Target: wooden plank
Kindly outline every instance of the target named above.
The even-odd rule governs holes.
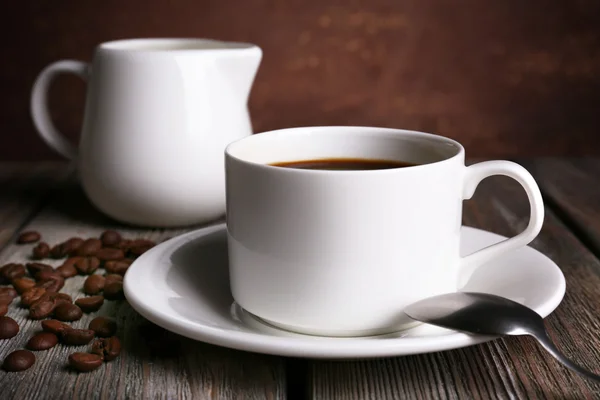
[[[119,326],[118,335],[122,341],[124,349],[120,357],[90,373],[80,374],[66,368],[68,355],[75,351],[86,351],[90,346],[70,347],[59,345],[48,351],[36,352],[37,362],[31,369],[21,373],[7,373],[0,370],[0,391],[2,399],[44,398],[99,399],[113,398],[218,399],[242,398],[251,399],[275,399],[285,397],[285,376],[283,360],[279,358],[231,350],[197,342],[170,334],[160,336],[166,351],[162,351],[145,338],[144,333],[148,323],[131,308],[126,301],[107,301],[99,312],[85,315],[80,321],[71,324],[76,328],[86,327],[91,319],[98,315],[108,315],[116,318]],[[25,228],[38,230],[51,245],[73,237],[97,237],[105,229],[117,229],[125,238],[147,238],[157,241],[184,232],[183,230],[138,229],[121,225],[103,216],[90,205],[77,185],[66,185],[54,198]],[[22,331],[13,339],[0,341],[0,360],[15,349],[22,348],[33,333],[40,330],[40,322],[26,319],[27,310],[18,307],[15,301],[7,314],[18,321]],[[27,260],[33,245],[19,246],[11,243],[0,255],[0,264]],[[81,289],[85,277],[78,276],[68,280],[62,291],[76,299],[84,296]],[[47,261],[55,266],[61,261]]]
[[[68,168],[66,164],[53,162],[41,163],[13,163],[0,163],[0,249],[3,248],[21,226],[34,215],[48,198],[50,191],[56,187],[59,182],[63,181],[68,173]]]
[[[600,158],[545,158],[545,159],[524,160],[523,164],[529,169],[536,179],[547,201],[559,212],[559,216],[574,230],[578,233],[584,243],[591,247],[596,255],[600,254]]]
[[[345,361],[313,361],[309,366],[310,395],[316,399],[342,399],[361,398],[376,399],[395,398],[410,399],[519,398],[596,398],[600,395],[600,385],[592,383],[564,369],[529,337],[510,337],[483,344],[456,350],[429,354],[353,362]],[[597,334],[600,328],[600,262],[556,216],[548,209],[544,228],[532,246],[552,258],[561,268],[567,280],[567,291],[564,301],[554,313],[546,319],[548,329],[557,346],[581,365],[600,373],[600,339]],[[473,199],[465,203],[464,224],[512,237],[526,226],[528,206],[524,192],[515,182],[503,177],[495,177],[482,182]]]

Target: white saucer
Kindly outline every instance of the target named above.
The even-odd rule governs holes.
[[[354,358],[396,356],[447,350],[476,344],[495,339],[488,336],[474,336],[425,325],[394,334],[356,338],[334,338],[303,335],[281,330],[268,325],[247,313],[234,303],[229,290],[226,227],[222,224],[182,235],[157,246],[138,258],[129,268],[124,281],[125,294],[131,306],[147,319],[168,330],[196,340],[235,349],[286,356],[320,358]],[[525,247],[478,269],[473,275],[464,290],[497,294],[529,306],[545,318],[561,303],[565,290],[565,280],[558,266],[544,255],[529,247]],[[502,240],[502,236],[468,227],[462,227],[461,252],[465,254]]]

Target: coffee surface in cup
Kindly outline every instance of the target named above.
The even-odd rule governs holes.
[[[416,165],[417,164],[400,161],[392,160],[369,159],[357,158],[329,158],[325,159],[302,160],[271,163],[270,165],[279,167],[299,169],[326,170],[372,170],[391,169],[407,167]]]

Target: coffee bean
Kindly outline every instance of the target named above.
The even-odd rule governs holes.
[[[44,331],[53,333],[56,335],[60,335],[62,331],[68,329],[72,329],[69,325],[62,322],[54,319],[49,319],[51,320],[44,320],[41,324]]]
[[[76,254],[80,256],[94,256],[98,250],[102,249],[102,243],[100,239],[91,238],[84,241],[78,249]]]
[[[54,314],[56,318],[61,321],[76,321],[80,319],[83,314],[81,309],[77,305],[69,303],[63,303],[56,307]]]
[[[0,287],[0,303],[7,304],[11,304],[14,298],[16,298],[18,295],[17,291],[13,288],[9,287]]]
[[[58,292],[64,285],[64,278],[58,274],[54,274],[46,278],[48,280],[41,281],[36,284],[36,287],[40,287],[46,289],[47,292]]]
[[[100,295],[94,296],[81,298],[76,300],[75,303],[78,307],[80,307],[83,312],[88,313],[94,312],[100,309],[104,302],[104,297]]]
[[[119,281],[110,281],[106,280],[104,288],[104,297],[109,300],[120,300],[125,298],[123,290],[123,283]]]
[[[74,255],[82,244],[85,243],[83,239],[76,237],[74,237],[67,240],[67,241],[63,243],[63,249],[65,253],[70,256]]]
[[[64,280],[64,279],[56,270],[52,269],[48,270],[45,270],[37,272],[34,276],[35,280],[41,282],[49,280],[54,279],[54,277],[59,277],[59,278]]]
[[[124,258],[125,256],[123,251],[119,249],[110,248],[106,247],[108,248],[103,248],[96,252],[96,257],[102,261],[111,261],[120,260]]]
[[[123,276],[116,274],[107,274],[105,277],[105,284],[117,281],[115,282],[123,282]]]
[[[55,259],[60,259],[65,257],[69,254],[68,253],[65,248],[63,243],[61,243],[56,245],[51,248],[50,253],[51,257]]]
[[[66,279],[69,278],[76,276],[78,272],[76,268],[72,265],[60,265],[56,270],[62,277]]]
[[[84,275],[90,275],[94,273],[100,265],[100,262],[98,258],[91,256],[93,257],[84,257],[80,259],[75,262],[75,267],[79,273],[79,274]]]
[[[94,337],[94,331],[90,330],[80,329],[63,329],[60,334],[62,342],[67,345],[84,345],[89,343]]]
[[[17,372],[26,370],[30,368],[35,362],[35,355],[31,351],[25,350],[17,350],[10,353],[5,359],[3,363],[3,369],[10,372]]]
[[[50,296],[55,299],[57,307],[62,304],[66,303],[67,304],[72,304],[73,302],[71,296],[65,293],[50,293]]]
[[[0,316],[3,316],[7,314],[9,308],[9,304],[4,303],[0,303]]]
[[[23,277],[26,273],[25,266],[22,264],[13,263],[9,263],[0,268],[0,283],[9,283],[13,280]]]
[[[35,231],[25,231],[18,236],[17,240],[17,244],[25,244],[34,243],[40,240],[41,236],[39,232]]]
[[[120,249],[125,253],[127,253],[133,242],[132,240],[124,239],[123,239],[116,245],[111,247],[114,247]]]
[[[88,372],[92,371],[96,369],[101,365],[103,361],[101,356],[95,354],[80,352],[75,352],[69,356],[69,365],[74,369],[80,372]]]
[[[91,353],[96,354],[102,357],[104,361],[111,361],[118,357],[120,353],[121,349],[121,344],[119,340],[116,336],[111,336],[113,337],[97,339],[93,342],[92,347]]]
[[[43,319],[49,317],[53,312],[56,307],[56,301],[46,293],[38,300],[31,305],[29,309],[29,317],[32,319]]]
[[[27,263],[26,266],[28,271],[31,276],[35,276],[38,272],[45,271],[52,271],[54,270],[52,266],[48,264],[38,262],[34,262],[32,263]]]
[[[132,260],[128,259],[122,259],[124,260],[112,261],[108,261],[104,263],[104,267],[106,271],[110,274],[113,274],[124,275],[128,269],[132,262]]]
[[[45,294],[46,294],[46,289],[37,287],[33,287],[25,292],[21,295],[21,302],[25,307],[29,307],[37,301]]]
[[[40,351],[47,350],[55,346],[58,342],[58,338],[56,334],[48,332],[40,332],[35,335],[27,342],[26,347],[30,350],[36,351]]]
[[[42,259],[47,258],[50,254],[50,248],[48,244],[44,242],[40,242],[33,248],[32,253],[34,259]]]
[[[106,247],[113,247],[117,245],[121,242],[122,238],[120,234],[118,232],[110,230],[106,230],[108,231],[103,232],[100,238],[102,242],[102,244]]]
[[[117,329],[117,324],[115,320],[111,318],[103,316],[100,316],[93,319],[89,324],[88,329],[95,331],[96,336],[103,337],[108,337],[112,336],[116,333]]]
[[[85,280],[83,288],[84,293],[91,295],[99,294],[103,290],[105,283],[105,278],[100,275],[95,274],[91,275]]]
[[[36,283],[33,279],[27,278],[23,277],[25,278],[19,278],[12,281],[12,284],[16,291],[20,294],[21,294],[32,288],[36,285]]]
[[[0,339],[8,339],[13,337],[17,335],[19,331],[19,326],[15,320],[9,317],[5,316],[0,316]]]
[[[73,256],[68,258],[63,262],[62,266],[75,266],[75,265],[79,260],[83,258],[84,257],[77,256]]]
[[[130,254],[135,257],[139,256],[147,251],[156,245],[155,242],[148,240],[142,239],[138,239],[140,240],[136,240],[130,245],[129,250],[129,254]]]

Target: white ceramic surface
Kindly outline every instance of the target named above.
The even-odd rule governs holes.
[[[32,118],[42,138],[55,150],[66,157],[77,159],[83,186],[90,200],[101,210],[115,219],[132,224],[152,226],[170,226],[187,225],[213,220],[225,213],[225,184],[223,151],[227,144],[252,133],[247,107],[247,99],[262,56],[261,49],[251,44],[195,39],[134,39],[103,43],[96,48],[91,64],[69,60],[53,63],[41,72],[34,85],[31,101]],[[88,87],[83,128],[78,152],[53,126],[47,107],[47,91],[53,79],[60,73],[73,73],[88,81]]]
[[[506,161],[489,161],[465,167],[464,150],[460,144],[447,138],[419,132],[371,127],[306,127],[268,132],[242,139],[229,145],[226,150],[227,214],[231,282],[233,298],[246,310],[278,326],[305,333],[338,336],[358,336],[396,331],[414,323],[400,311],[404,306],[426,297],[459,290],[476,266],[527,244],[537,235],[543,223],[544,209],[540,192],[532,176],[520,165]],[[491,175],[508,175],[523,185],[531,206],[529,226],[520,234],[506,241],[463,258],[458,255],[463,200],[470,198],[481,180]],[[399,160],[423,165],[383,170],[339,171],[291,169],[267,165],[276,162],[336,157]]]
[[[493,339],[492,337],[463,334],[427,325],[423,325],[395,334],[357,338],[337,338],[302,335],[281,330],[260,322],[234,304],[229,288],[228,269],[227,238],[225,225],[216,225],[176,237],[150,250],[135,261],[129,269],[124,280],[125,295],[131,306],[147,319],[169,330],[193,339],[235,349],[286,356],[320,358],[353,358],[395,356],[440,351],[472,345]],[[523,247],[500,257],[475,270],[464,289],[501,295],[530,307],[545,317],[559,305],[565,293],[565,280],[560,270],[549,258],[529,247]],[[504,239],[499,235],[463,226],[461,233],[461,254],[466,254]]]

